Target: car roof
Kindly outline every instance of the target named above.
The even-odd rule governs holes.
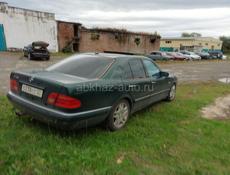
[[[102,57],[110,59],[141,59],[146,58],[144,59],[149,59],[149,58],[144,56],[138,55],[131,55],[121,54],[105,53],[85,53],[80,55],[85,55]]]

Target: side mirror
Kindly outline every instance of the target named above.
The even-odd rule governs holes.
[[[160,76],[163,77],[169,77],[169,73],[167,72],[160,72]]]

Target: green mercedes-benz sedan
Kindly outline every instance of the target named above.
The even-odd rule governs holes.
[[[125,55],[98,53],[90,53],[86,54],[81,54],[72,56],[44,70],[30,71],[16,71],[11,73],[10,80],[10,90],[7,94],[8,98],[19,112],[16,113],[22,115],[26,114],[37,120],[59,128],[71,129],[84,128],[104,122],[108,129],[115,131],[121,129],[126,123],[131,114],[161,100],[166,100],[170,101],[174,100],[176,93],[177,78],[169,75],[169,73],[161,71],[159,67],[150,59],[142,56]]]

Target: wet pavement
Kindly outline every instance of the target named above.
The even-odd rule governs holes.
[[[215,60],[211,61],[203,60],[205,61],[197,61],[178,63],[173,63],[160,65],[160,67],[164,70],[168,71],[178,77],[179,82],[183,82],[200,81],[217,81],[220,79],[226,78],[230,78],[230,61],[228,60],[223,61],[219,60],[220,61]]]
[[[217,81],[221,79],[230,77],[230,61],[190,61],[188,62],[176,62],[158,63],[162,70],[167,71],[177,76],[180,83],[186,82],[197,81]],[[4,94],[8,91],[9,85],[9,80],[10,72],[14,70],[35,69],[40,69],[45,68],[63,59],[65,56],[61,56],[59,55],[51,57],[50,61],[29,61],[23,57],[21,53],[16,53],[0,52],[0,93]]]

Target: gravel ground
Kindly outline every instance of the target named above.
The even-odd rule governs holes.
[[[160,67],[164,70],[169,72],[177,76],[180,83],[184,82],[199,81],[216,81],[221,78],[225,78],[230,77],[230,61],[195,61],[193,62],[177,62],[159,63]],[[65,57],[65,56],[56,55],[51,57],[50,61],[29,61],[23,57],[21,53],[0,52],[0,93],[7,93],[9,86],[9,80],[10,72],[14,70],[33,69],[38,69],[45,68],[59,61]]]

